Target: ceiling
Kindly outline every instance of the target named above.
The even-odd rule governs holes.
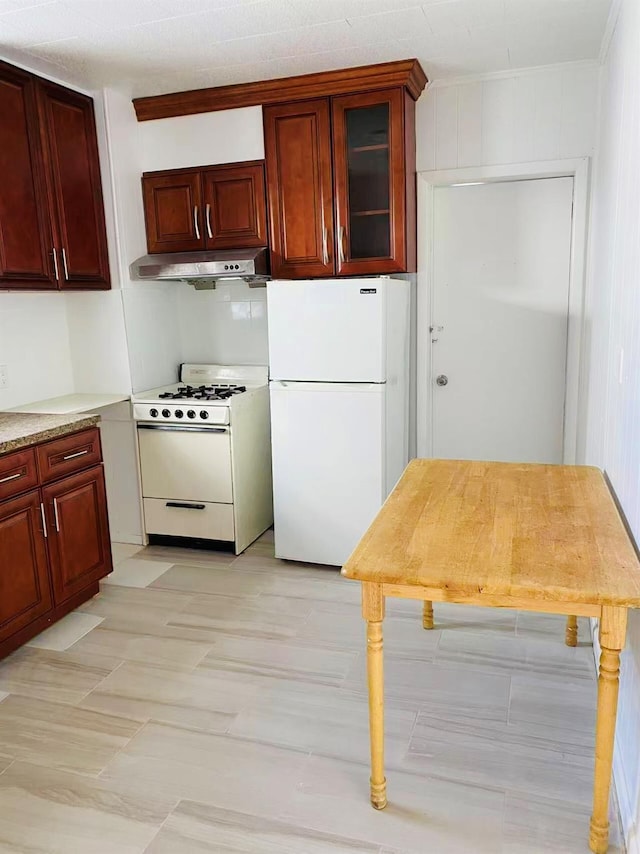
[[[405,0],[0,0],[0,54],[85,87],[128,85],[136,96],[273,78],[418,56],[429,78],[434,79],[597,58],[612,0]]]

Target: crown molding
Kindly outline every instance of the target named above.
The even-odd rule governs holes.
[[[400,86],[405,87],[415,101],[419,97],[427,82],[427,78],[418,60],[410,59],[262,81],[230,85],[161,95],[136,98],[133,103],[138,121],[144,121],[244,107],[278,103]]]
[[[533,74],[554,71],[559,71],[584,68],[589,69],[600,68],[600,63],[598,59],[583,60],[520,68],[506,69],[499,71],[449,77],[435,78],[429,81],[428,88],[430,89],[508,78],[529,76]]]
[[[610,8],[600,49],[599,60],[600,64],[604,65],[607,59],[610,46],[618,21],[622,7],[622,0],[613,0],[612,4]]]

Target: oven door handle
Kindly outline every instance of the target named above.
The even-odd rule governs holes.
[[[181,425],[157,424],[138,423],[137,428],[147,430],[172,431],[206,433],[228,433],[228,427],[211,426]]]

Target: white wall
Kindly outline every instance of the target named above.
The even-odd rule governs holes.
[[[152,171],[194,166],[214,165],[222,163],[264,159],[262,107],[251,107],[141,122],[138,127],[141,160],[144,171]]]
[[[139,129],[129,92],[123,90],[105,89],[103,93],[110,167],[110,178],[113,190],[116,239],[116,262],[114,270],[121,287],[122,313],[126,330],[131,389],[138,391],[175,382],[176,368],[181,360],[181,348],[177,318],[176,284],[172,283],[138,282],[131,279],[129,269],[131,263],[147,251],[141,188],[141,174],[144,169],[138,133]],[[121,341],[125,338],[124,329],[117,334]]]
[[[0,365],[7,366],[8,386],[0,391],[0,409],[11,408],[27,402],[74,392],[74,381],[68,330],[66,307],[66,295],[61,293],[14,293],[0,292]]]
[[[450,169],[462,167],[572,158],[592,155],[594,149],[599,68],[595,63],[580,63],[514,73],[487,75],[483,78],[448,83],[443,81],[427,89],[417,103],[417,171]]]
[[[640,267],[640,93],[640,4],[635,0],[624,0],[603,68],[598,148],[595,162],[587,302],[588,366],[587,461],[606,469],[638,543],[640,539],[640,294],[638,274]],[[630,854],[640,853],[639,823],[640,819],[640,613],[630,612],[627,648],[623,656],[615,761],[615,780]]]

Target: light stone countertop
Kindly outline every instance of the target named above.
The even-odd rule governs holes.
[[[0,412],[0,455],[73,433],[96,425],[101,418],[97,415],[71,415]]]
[[[68,415],[66,414],[92,413],[99,409],[130,400],[130,395],[120,394],[81,394],[77,393],[28,403],[14,407],[6,411],[28,413],[59,414]]]

